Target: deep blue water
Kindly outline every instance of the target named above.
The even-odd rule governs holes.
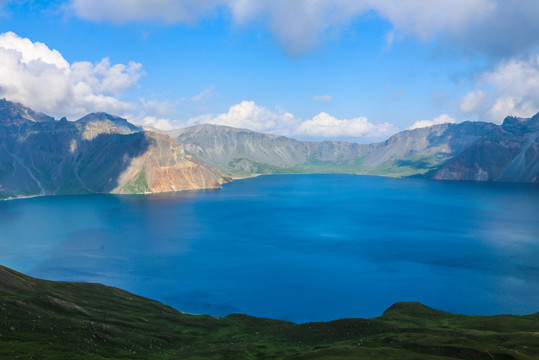
[[[535,185],[449,182],[342,175],[285,175],[258,177],[234,182],[217,191],[197,191],[160,195],[121,196],[109,195],[46,197],[0,202],[0,263],[33,276],[56,280],[99,282],[118,287],[161,301],[188,313],[207,313],[218,316],[234,312],[301,322],[349,317],[375,317],[396,301],[417,301],[445,311],[468,314],[533,313],[539,311],[539,187]]]

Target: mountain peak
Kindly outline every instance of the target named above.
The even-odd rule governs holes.
[[[505,118],[502,124],[502,128],[507,130],[512,129],[521,129],[529,131],[536,131],[539,127],[539,112],[530,118],[524,118],[512,116],[509,116]]]
[[[56,120],[54,118],[42,113],[36,112],[29,108],[24,106],[20,103],[12,102],[4,98],[0,100],[0,124],[7,125],[18,125],[35,123],[44,122],[52,122]]]
[[[94,112],[96,113],[91,113],[83,117],[76,121],[77,123],[90,124],[106,124],[110,126],[116,127],[122,130],[122,132],[136,132],[141,131],[141,128],[128,122],[125,118],[113,115],[103,112]]]
[[[81,123],[92,122],[108,121],[115,122],[127,122],[127,120],[118,116],[113,115],[103,112],[94,112],[86,115],[78,120],[76,121]]]

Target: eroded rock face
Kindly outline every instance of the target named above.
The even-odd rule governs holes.
[[[187,151],[223,170],[227,170],[230,162],[244,158],[250,161],[280,167],[285,167],[306,161],[308,157],[308,150],[306,145],[299,141],[282,136],[260,133],[245,129],[239,129],[226,126],[203,124],[187,128],[170,131],[169,135],[185,146]]]
[[[121,118],[102,113],[91,114],[76,122],[71,122],[64,119],[59,121],[5,100],[0,105],[5,106],[0,111],[0,198],[41,195],[96,193],[144,193],[213,188],[218,188],[229,179],[204,163],[185,154],[182,146],[168,136],[145,132]]]
[[[474,144],[461,152],[433,174],[433,179],[457,180],[524,182],[539,182],[539,114],[531,118],[522,118],[510,117],[506,118],[503,124],[487,134]]]
[[[131,160],[130,164],[120,175],[118,179],[118,186],[111,191],[117,193],[149,192],[153,193],[200,189],[216,189],[229,180],[217,170],[211,168],[205,163],[189,155],[186,155],[182,145],[165,135],[145,131],[144,135],[149,146],[144,152]]]

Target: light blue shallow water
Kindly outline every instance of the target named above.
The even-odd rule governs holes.
[[[127,196],[101,195],[34,198],[0,203],[0,263],[30,275],[48,279],[99,282],[118,287],[167,303],[182,311],[220,316],[234,312],[301,322],[349,317],[374,317],[396,301],[418,301],[440,310],[468,314],[531,313],[539,311],[539,187],[534,185],[439,182],[414,179],[394,179],[345,175],[284,175],[259,177],[235,182],[217,191],[198,191],[161,195]]]

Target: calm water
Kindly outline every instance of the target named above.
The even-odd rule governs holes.
[[[301,322],[349,317],[374,317],[396,301],[417,301],[442,310],[468,314],[531,313],[539,311],[539,187],[531,185],[460,183],[338,175],[285,175],[261,177],[234,182],[217,191],[197,191],[163,195],[133,196],[103,195],[35,198],[0,203],[0,263],[33,276],[49,279],[100,282],[156,299],[189,313],[207,313],[218,316],[234,312]]]

